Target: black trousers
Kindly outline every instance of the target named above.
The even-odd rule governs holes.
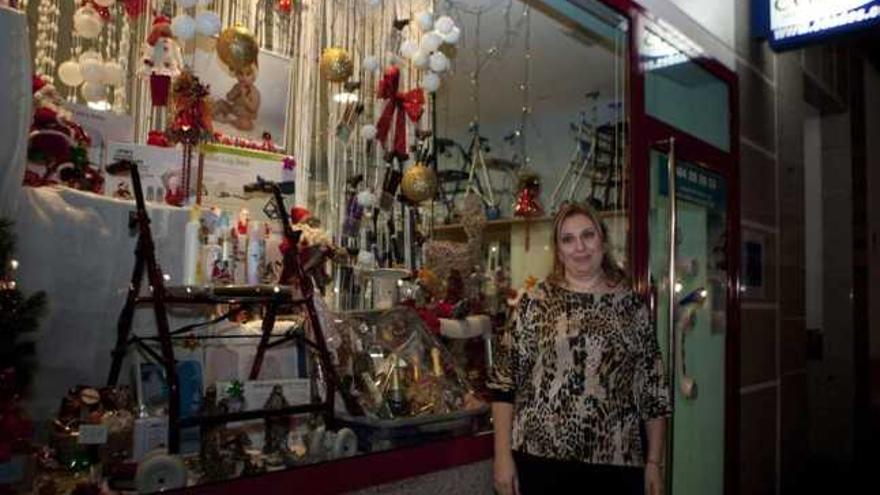
[[[520,495],[553,494],[614,495],[644,495],[644,470],[639,467],[618,466],[591,464],[575,461],[565,461],[534,456],[515,451],[513,453],[518,475]]]

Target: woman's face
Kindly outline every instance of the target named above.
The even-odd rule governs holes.
[[[564,220],[560,228],[558,239],[557,254],[565,269],[567,276],[578,278],[593,277],[600,271],[604,252],[602,235],[597,225],[588,217],[582,214],[576,214]]]

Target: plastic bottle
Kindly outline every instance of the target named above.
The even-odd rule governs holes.
[[[216,234],[209,234],[208,237],[207,243],[202,249],[202,257],[205,282],[210,283],[216,283],[215,277],[219,274],[221,267],[219,266],[221,255],[221,249],[217,242],[217,238]]]
[[[190,218],[185,227],[184,240],[183,267],[183,279],[185,285],[195,285],[201,283],[198,276],[202,271],[198,269],[200,249],[199,235],[200,223],[200,211],[198,207],[193,207],[190,211]]]
[[[247,262],[247,285],[258,285],[261,280],[260,275],[264,257],[263,232],[259,222],[252,222],[248,229]]]

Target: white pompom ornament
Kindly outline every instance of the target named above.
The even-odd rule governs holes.
[[[101,7],[110,7],[115,4],[116,0],[94,0],[97,5]]]
[[[181,14],[174,18],[171,23],[171,30],[174,36],[181,40],[189,40],[195,38],[196,28],[196,22],[192,17],[186,14]]]
[[[197,0],[177,0],[177,4],[182,8],[186,9],[194,7],[197,4]]]
[[[80,63],[80,70],[84,81],[93,85],[102,85],[104,78],[104,63],[99,59],[94,59],[90,58]]]
[[[456,27],[453,19],[448,16],[443,16],[438,18],[433,27],[441,34],[448,34]]]
[[[360,133],[361,137],[365,140],[372,140],[376,137],[377,133],[377,129],[374,125],[368,124],[369,125],[364,125],[361,129]]]
[[[441,35],[445,43],[452,44],[456,44],[460,39],[461,35],[461,31],[456,25],[449,33]]]
[[[436,51],[444,41],[437,33],[432,32],[424,34],[420,41],[420,50],[426,53],[430,53]]]
[[[373,55],[370,55],[365,57],[362,63],[362,66],[365,71],[371,72],[375,71],[379,69],[379,58]]]
[[[364,190],[357,194],[357,201],[360,206],[364,208],[373,208],[377,204],[377,200],[376,195],[372,192],[368,190]]]
[[[103,64],[103,75],[102,80],[103,84],[110,86],[121,86],[124,81],[124,72],[122,67],[118,62],[110,61]]]
[[[88,60],[95,60],[102,61],[101,55],[97,52],[93,50],[90,50],[85,52],[80,55],[78,60],[80,64],[84,63]]]
[[[430,69],[434,72],[441,73],[447,70],[449,65],[449,62],[447,58],[444,54],[440,52],[436,52],[430,56],[429,63]]]
[[[201,36],[212,37],[220,33],[222,26],[220,17],[217,13],[210,11],[203,11],[198,14],[195,19],[196,26],[196,30]]]
[[[439,89],[441,80],[439,76],[435,73],[431,72],[424,76],[422,83],[422,87],[430,93],[436,92]]]
[[[427,68],[429,61],[429,55],[425,52],[420,49],[413,55],[412,60],[414,66],[421,69]]]
[[[83,77],[81,72],[79,63],[75,60],[71,59],[66,61],[59,65],[58,70],[58,75],[61,82],[66,85],[72,87],[79,86],[83,81]]]
[[[405,58],[411,58],[413,54],[417,51],[419,47],[414,41],[410,40],[405,40],[407,41],[402,42],[399,51],[401,56]]]
[[[85,82],[81,87],[81,92],[84,99],[89,102],[98,102],[106,99],[106,90],[105,86],[99,83],[95,83]]]
[[[81,37],[87,39],[93,39],[99,36],[103,28],[104,23],[95,9],[91,5],[87,5],[78,9],[74,15],[73,21],[75,33]]]
[[[432,31],[434,22],[432,13],[428,11],[423,11],[417,15],[416,19],[420,29],[424,32]]]

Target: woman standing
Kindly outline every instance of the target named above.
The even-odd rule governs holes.
[[[554,220],[553,246],[555,253],[553,274],[522,297],[516,308],[514,320],[500,336],[488,387],[495,393],[492,406],[495,434],[494,478],[496,490],[502,494],[569,493],[572,486],[583,487],[577,492],[622,495],[661,495],[663,491],[663,466],[665,418],[671,413],[662,359],[645,303],[631,290],[627,278],[610,255],[605,227],[589,207],[574,204],[563,207]],[[647,454],[642,448],[641,424],[647,432]]]

